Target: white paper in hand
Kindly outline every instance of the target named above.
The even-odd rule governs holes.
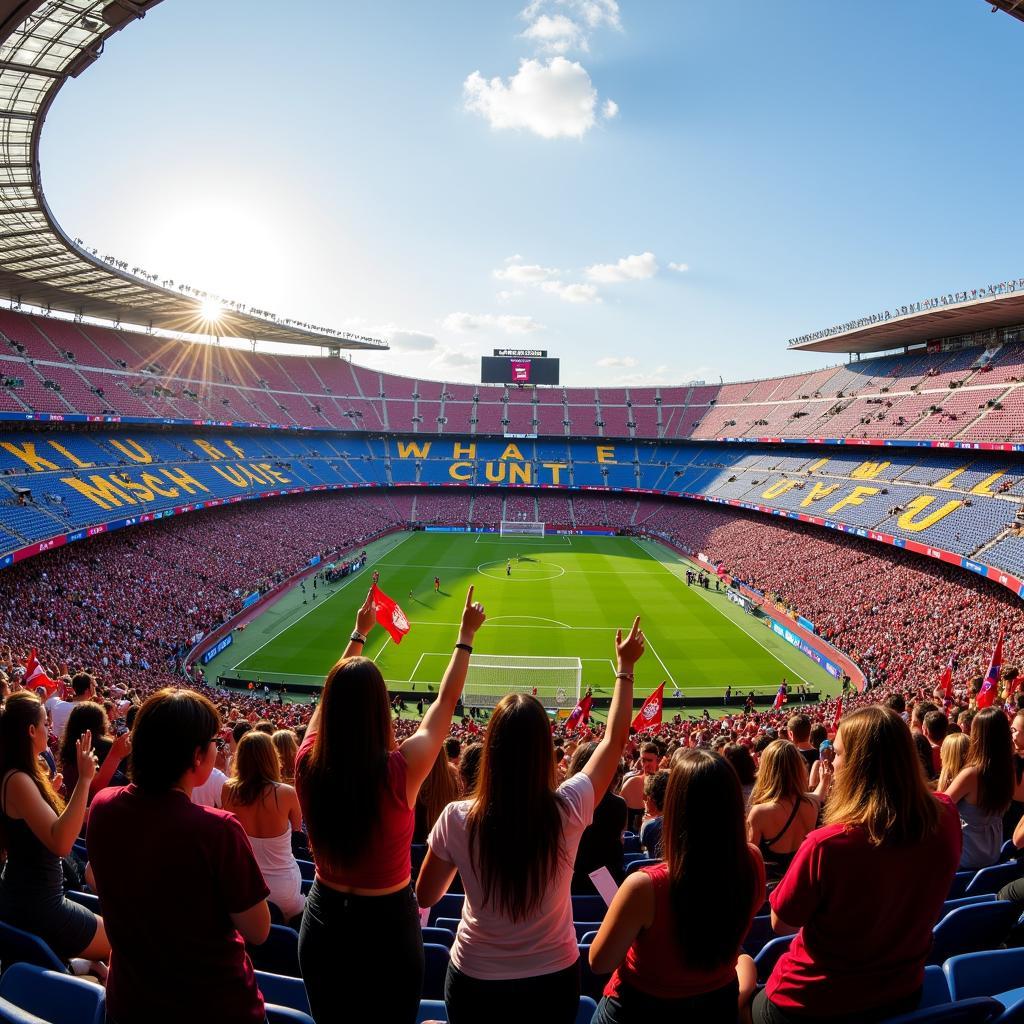
[[[599,894],[609,907],[613,898],[617,892],[618,888],[617,884],[607,867],[602,867],[590,873],[589,876]]]
[[[419,912],[421,927],[427,927],[429,923],[430,907],[422,907]]]

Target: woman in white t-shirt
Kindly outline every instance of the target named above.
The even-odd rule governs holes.
[[[645,649],[638,617],[626,639],[616,633],[616,683],[605,736],[584,769],[557,788],[549,716],[536,698],[520,693],[507,695],[497,705],[486,732],[477,788],[470,799],[449,804],[434,825],[415,891],[421,907],[437,904],[458,870],[466,895],[444,989],[450,1024],[486,1019],[493,1024],[530,1019],[542,1005],[544,1020],[556,1024],[576,1020],[580,987],[577,942],[573,922],[570,888],[577,846],[614,774],[625,743],[632,714],[633,668]]]

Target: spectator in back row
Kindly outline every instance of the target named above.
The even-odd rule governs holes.
[[[600,975],[614,969],[593,1024],[647,1024],[652,1021],[691,1020],[709,1024],[734,1024],[739,1000],[748,1001],[756,984],[756,970],[749,957],[744,957],[737,978],[740,945],[765,897],[764,865],[758,850],[746,842],[742,793],[735,773],[723,758],[709,750],[682,750],[667,777],[664,825],[665,863],[637,871],[627,879],[614,898],[590,950],[591,968]]]
[[[457,769],[450,762],[447,750],[443,745],[421,787],[415,806],[415,823],[413,837],[413,844],[424,844],[431,829],[445,806],[461,797],[461,787]]]
[[[222,807],[235,815],[245,830],[264,879],[270,890],[269,901],[280,910],[285,922],[293,927],[298,926],[305,902],[301,889],[301,873],[292,851],[292,833],[302,831],[302,816],[295,788],[280,781],[280,760],[274,741],[265,732],[254,729],[244,736],[238,746],[231,776],[222,789]]]
[[[298,743],[295,732],[291,729],[278,729],[272,734],[272,739],[280,759],[281,781],[289,785],[294,785],[294,770],[298,747]]]
[[[340,661],[332,668],[296,759],[296,783],[317,875],[306,902],[299,939],[300,965],[314,1020],[319,1024],[340,1020],[350,1007],[352,990],[372,991],[375,1012],[382,1021],[411,1024],[416,1020],[423,983],[424,953],[418,909],[411,887],[411,845],[417,796],[447,737],[467,673],[472,642],[486,615],[469,587],[457,641],[437,695],[415,733],[396,745],[387,686],[375,663],[359,656],[376,618],[371,592],[357,613],[356,627]]]
[[[203,1018],[221,1024],[262,1024],[266,1013],[244,943],[264,943],[271,929],[266,887],[242,826],[232,814],[191,803],[192,789],[207,779],[217,758],[215,741],[220,725],[217,711],[206,698],[193,692],[164,689],[146,700],[134,724],[129,786],[101,791],[93,801],[87,840],[88,852],[113,949],[106,992],[108,1021],[124,1024],[176,1024],[195,1017],[200,1006]],[[168,965],[181,965],[168,985]]]
[[[805,762],[809,773],[812,766],[819,756],[818,748],[810,743],[812,724],[810,718],[805,714],[799,713],[791,716],[786,724],[790,740],[796,748]]]
[[[74,695],[72,701],[65,701],[55,694],[47,702],[47,707],[50,714],[51,724],[51,731],[58,741],[62,740],[69,716],[75,707],[86,702],[92,702],[96,695],[96,682],[94,677],[86,672],[80,672],[71,677],[71,687]]]
[[[1009,807],[1014,790],[1013,750],[1009,724],[1001,708],[991,707],[979,712],[973,719],[966,764],[944,791],[956,805],[963,825],[963,840],[960,866],[961,870],[976,870],[994,864],[998,861],[1003,840],[1003,816]]]
[[[60,765],[63,776],[65,792],[70,793],[77,782],[77,741],[88,731],[91,735],[99,769],[91,782],[89,799],[108,785],[119,786],[126,784],[127,780],[121,768],[131,749],[130,733],[124,733],[117,738],[111,737],[108,717],[103,707],[95,702],[89,701],[75,705],[68,717],[60,750]]]
[[[445,1003],[451,1024],[479,1021],[483,1017],[493,1024],[520,1022],[544,1007],[543,1019],[550,1024],[566,1024],[576,1020],[580,992],[579,957],[570,897],[572,868],[582,832],[592,822],[595,804],[603,797],[615,773],[632,714],[633,669],[645,649],[638,617],[626,638],[616,633],[618,668],[605,736],[580,772],[557,786],[548,716],[538,699],[525,694],[509,694],[498,703],[487,729],[478,785],[473,799],[448,805],[434,827],[415,890],[421,906],[432,906],[443,896],[458,870],[465,889],[465,899],[445,985]]]
[[[640,840],[642,848],[646,851],[649,857],[662,858],[662,845],[663,811],[669,776],[669,771],[660,770],[654,774],[645,777],[644,786],[644,795],[646,818],[641,829]]]
[[[644,809],[643,791],[645,777],[653,774],[659,769],[661,753],[656,743],[646,741],[640,748],[639,766],[627,776],[619,792],[627,805],[627,830],[639,835]]]
[[[616,883],[621,884],[624,877],[623,862],[624,852],[622,834],[626,825],[627,811],[625,801],[615,791],[617,781],[621,779],[622,768],[620,761],[608,790],[595,806],[592,821],[584,830],[577,849],[571,890],[574,894],[592,895],[597,893],[589,874],[603,867],[608,869]],[[566,776],[567,780],[573,778],[587,765],[599,746],[598,741],[589,741],[578,746],[571,759]]]
[[[946,736],[943,741],[940,753],[941,765],[939,776],[936,786],[937,792],[945,792],[953,780],[960,772],[966,764],[970,741],[969,735],[962,733],[954,733]]]
[[[825,775],[815,793],[808,793],[808,774],[806,761],[795,746],[787,740],[774,740],[766,747],[762,754],[755,785],[750,797],[750,808],[747,819],[749,841],[758,846],[764,860],[768,881],[777,880],[781,878],[809,832],[815,827],[820,806],[827,784]]]

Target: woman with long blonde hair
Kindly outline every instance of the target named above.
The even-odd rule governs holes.
[[[222,807],[238,819],[249,838],[255,857],[270,891],[269,901],[278,907],[286,921],[295,922],[301,916],[305,902],[301,889],[301,874],[292,852],[291,833],[301,830],[302,817],[295,788],[281,782],[279,754],[271,736],[262,731],[252,730],[243,736],[238,745],[230,779],[223,785]]]
[[[778,934],[796,934],[752,1006],[755,1024],[810,1024],[835,1018],[874,1022],[915,1009],[919,1001],[933,932],[960,857],[960,816],[948,797],[930,791],[907,724],[889,707],[873,705],[844,716],[834,742],[835,760],[824,772],[835,776],[825,813],[825,826],[810,833],[770,898],[772,929]]]
[[[970,740],[967,734],[960,732],[947,735],[943,741],[940,749],[941,767],[936,789],[940,792],[945,792],[948,786],[966,764]]]
[[[789,741],[780,739],[770,743],[762,753],[755,784],[750,796],[747,823],[748,841],[758,847],[763,857],[768,880],[777,880],[782,877],[807,834],[815,827],[821,802],[828,784],[824,775],[815,793],[808,792],[808,772],[806,762],[795,745]]]
[[[294,785],[295,762],[298,749],[298,742],[294,731],[290,729],[279,729],[272,734],[272,739],[280,758],[281,780],[290,785]]]

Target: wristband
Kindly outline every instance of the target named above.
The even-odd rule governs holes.
[[[459,642],[455,644],[455,650],[462,650],[469,654],[472,654],[473,648],[471,645]]]
[[[350,637],[350,642],[354,642],[362,644],[366,644],[367,637],[359,632],[360,631],[354,629]]]
[[[629,680],[630,682],[634,681],[634,674],[625,672],[617,672],[615,676],[616,679],[622,679]]]

